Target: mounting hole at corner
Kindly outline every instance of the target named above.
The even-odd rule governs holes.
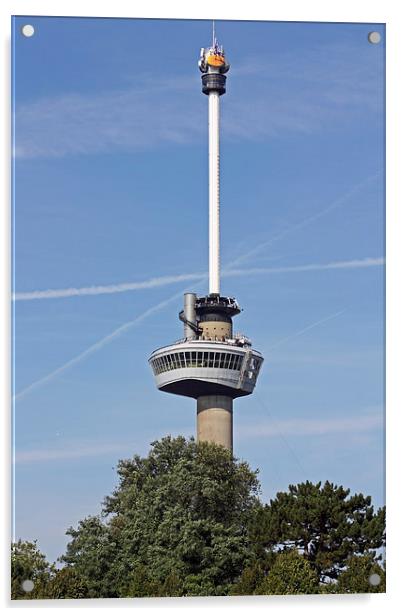
[[[24,580],[22,583],[22,589],[26,592],[30,592],[33,590],[34,586],[34,584],[32,580]]]
[[[369,576],[369,581],[370,585],[374,586],[378,586],[379,585],[381,580],[379,574],[375,573],[374,573]]]
[[[380,43],[381,39],[381,36],[379,32],[373,31],[368,34],[368,41],[372,44],[376,44]]]
[[[21,29],[22,34],[26,37],[31,37],[34,35],[35,31],[34,27],[30,24],[25,24]]]

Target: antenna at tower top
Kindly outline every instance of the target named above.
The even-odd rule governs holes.
[[[216,43],[215,28],[215,20],[213,20],[212,23],[212,48],[215,48]]]

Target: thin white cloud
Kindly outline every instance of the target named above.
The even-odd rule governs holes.
[[[377,430],[382,428],[384,424],[383,414],[377,411],[375,414],[369,413],[354,417],[342,417],[334,419],[321,419],[311,418],[266,422],[255,424],[247,424],[239,426],[239,438],[274,438],[286,436],[320,436],[345,433],[356,436]],[[39,448],[31,450],[16,451],[14,462],[18,464],[55,461],[60,460],[68,460],[102,456],[109,454],[121,453],[132,448],[132,443],[119,441],[111,443],[93,442],[85,442],[81,441],[62,443],[58,446]]]
[[[57,97],[42,99],[35,102],[18,106],[15,117],[15,156],[20,158],[57,157],[78,154],[94,154],[118,150],[147,149],[168,143],[184,144],[193,142],[202,131],[202,127],[199,122],[202,112],[198,105],[188,106],[185,96],[172,96],[171,88],[178,94],[179,90],[174,79],[172,87],[163,83],[157,91],[152,92],[150,85],[118,91],[107,91],[90,95],[77,94],[61,95]]]
[[[28,292],[16,292],[12,298],[16,301],[26,301],[46,299],[57,299],[81,296],[91,296],[157,288],[185,281],[191,281],[200,280],[206,278],[206,273],[190,273],[171,276],[158,277],[138,282],[128,282],[110,285],[103,285],[74,288],[39,290]],[[293,266],[262,268],[232,269],[232,266],[222,271],[222,277],[238,277],[254,275],[260,275],[303,272],[338,269],[355,269],[373,267],[384,265],[385,261],[384,257],[367,258],[344,261],[339,261],[323,264],[319,263]]]
[[[118,150],[129,151],[146,149],[171,144],[189,144],[205,135],[205,126],[199,119],[205,117],[205,102],[199,93],[200,82],[195,68],[192,76],[164,78],[137,75],[136,85],[124,90],[107,91],[90,94],[66,94],[19,105],[16,110],[16,123],[15,156],[22,158],[57,157],[72,155],[94,154]],[[229,77],[231,90],[235,95],[225,107],[222,121],[226,137],[243,140],[259,140],[289,132],[305,134],[319,131],[338,122],[353,119],[364,111],[381,117],[382,107],[381,57],[367,56],[371,50],[363,50],[346,45],[337,47],[316,49],[310,54],[271,53],[270,58],[244,58],[240,66],[233,66]],[[252,88],[253,98],[248,95]]]
[[[239,433],[241,437],[254,438],[271,438],[279,436],[312,436],[327,435],[341,433],[361,433],[379,429],[384,426],[384,418],[383,414],[379,412],[375,414],[371,413],[364,414],[354,417],[338,417],[334,419],[324,419],[308,418],[276,421],[242,425],[239,429]]]
[[[374,346],[370,348],[356,349],[349,349],[343,352],[336,353],[332,349],[331,354],[317,352],[316,354],[302,352],[298,352],[294,349],[280,353],[277,352],[270,354],[269,361],[270,367],[274,364],[282,364],[293,365],[291,364],[304,365],[313,364],[325,366],[329,366],[348,367],[353,369],[365,362],[378,362],[384,353],[383,346]]]
[[[84,444],[80,442],[75,443],[73,442],[58,448],[48,449],[40,449],[21,451],[16,452],[14,462],[17,463],[27,463],[59,460],[78,459],[88,457],[103,456],[104,454],[121,452],[123,447],[122,443]]]

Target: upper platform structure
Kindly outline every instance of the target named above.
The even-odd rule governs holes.
[[[163,391],[195,398],[207,395],[225,395],[232,399],[252,394],[263,359],[262,354],[252,348],[251,342],[246,336],[239,334],[232,336],[232,317],[238,314],[241,310],[235,299],[216,295],[198,297],[192,293],[185,293],[184,298],[184,308],[178,316],[184,324],[184,338],[176,343],[155,350],[149,360],[154,373],[157,387]]]
[[[199,68],[202,73],[202,90],[204,94],[208,95],[212,92],[217,92],[220,96],[226,92],[226,74],[229,70],[230,66],[226,59],[225,53],[223,47],[219,46],[214,36],[213,46],[206,48],[201,48],[200,57],[198,64]]]

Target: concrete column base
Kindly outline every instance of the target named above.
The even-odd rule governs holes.
[[[205,441],[212,442],[223,446],[232,451],[233,445],[233,412],[233,402],[232,398],[222,395],[208,395],[197,398],[197,442]]]

